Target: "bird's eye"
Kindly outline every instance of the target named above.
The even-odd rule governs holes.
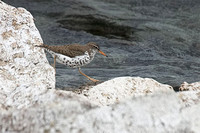
[[[99,47],[95,45],[94,44],[94,48],[98,49],[99,51]]]

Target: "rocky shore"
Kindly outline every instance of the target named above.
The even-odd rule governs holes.
[[[55,71],[48,62],[45,54],[43,50],[34,46],[43,42],[39,32],[35,26],[33,17],[25,8],[15,8],[0,1],[0,78],[0,133],[80,133],[132,133],[132,132],[139,133],[164,133],[168,132],[181,133],[199,133],[200,129],[200,82],[190,84],[185,82],[181,85],[178,92],[175,92],[170,85],[162,84],[150,78],[132,77],[118,77],[104,82],[95,86],[91,86],[73,91],[65,91],[55,88]]]

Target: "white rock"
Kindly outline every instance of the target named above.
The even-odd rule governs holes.
[[[158,82],[154,80],[149,78],[131,77],[118,77],[105,82],[88,89],[82,91],[81,95],[85,96],[90,100],[95,102],[99,105],[108,105],[120,102],[128,99],[133,97],[142,96],[150,94],[157,92],[162,92],[173,91],[172,87],[171,86],[159,83]]]
[[[181,123],[183,124],[182,127],[186,126],[185,129],[185,132],[189,133],[190,132],[199,133],[200,129],[200,103],[197,104],[188,108],[186,108],[183,110],[182,110],[181,114],[182,120],[185,121]],[[184,133],[184,130],[182,130],[183,131]]]
[[[181,91],[183,92],[178,92],[177,95],[182,101],[185,105],[186,107],[196,104],[200,103],[200,91]]]
[[[42,43],[41,37],[34,23],[32,15],[29,12],[22,8],[16,8],[8,5],[1,1],[0,2],[0,92],[3,96],[0,101],[4,103],[4,105],[12,106],[21,107],[29,105],[32,101],[28,99],[35,98],[39,94],[44,92],[48,88],[55,88],[55,72],[53,68],[49,65],[43,50],[34,46]]]
[[[177,94],[180,99],[181,97],[181,99],[187,108],[187,106],[189,106],[200,103],[200,82],[195,82],[190,84],[186,82],[185,82],[182,84],[181,85],[179,89],[180,90]]]
[[[186,82],[182,83],[179,89],[181,91],[196,91],[200,90],[200,82],[195,82],[190,84]]]
[[[75,95],[68,92],[60,92],[60,94],[57,93],[52,103],[44,104],[36,104],[32,107],[20,110],[1,111],[0,116],[0,125],[4,124],[1,129],[2,133],[9,132],[16,133],[20,131],[20,133],[24,133],[28,132],[33,133],[55,132],[64,133],[68,132],[73,133],[83,132],[86,133],[130,133],[134,132],[149,133],[163,133],[170,132],[178,133],[189,132],[198,133],[200,130],[200,106],[189,108],[183,109],[180,101],[175,94],[175,92],[169,93],[164,92],[144,97],[133,98],[122,103],[117,104],[112,106],[106,106],[100,107],[92,106],[85,100]]]

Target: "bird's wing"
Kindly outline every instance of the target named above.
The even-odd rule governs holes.
[[[84,46],[76,44],[71,44],[73,45],[68,45],[54,46],[48,46],[47,49],[51,50],[51,51],[65,55],[70,57],[73,58],[73,57],[83,55],[85,53],[84,49],[81,48]]]
[[[69,47],[65,50],[68,51],[66,55],[65,53],[66,56],[73,57],[83,55],[85,54],[85,50],[83,45],[74,44],[73,47]]]

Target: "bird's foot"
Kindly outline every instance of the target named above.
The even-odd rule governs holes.
[[[94,82],[95,83],[100,81],[92,78],[87,78],[90,80]]]

